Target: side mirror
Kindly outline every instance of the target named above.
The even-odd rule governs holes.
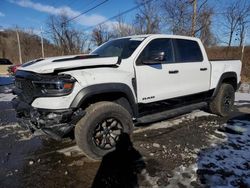
[[[143,64],[158,64],[165,60],[165,52],[153,52],[148,56],[150,57],[146,60],[143,60]]]
[[[164,61],[165,57],[165,52],[158,52],[156,53],[152,53],[151,58],[152,56],[152,60],[159,61]]]

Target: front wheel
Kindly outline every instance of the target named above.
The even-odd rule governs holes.
[[[121,106],[115,103],[111,102],[99,102],[89,106],[86,110],[86,114],[84,116],[77,124],[75,128],[75,135],[76,143],[85,154],[90,158],[96,160],[100,160],[104,155],[113,150],[114,150],[119,137],[122,133],[126,133],[131,134],[133,125],[132,119],[130,113],[125,109]]]
[[[232,85],[224,83],[224,84],[221,85],[217,94],[213,100],[209,103],[209,107],[210,111],[211,112],[215,114],[219,115],[223,117],[228,116],[233,109],[234,102],[235,98],[235,91]]]

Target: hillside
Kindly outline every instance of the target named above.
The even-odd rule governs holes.
[[[18,47],[16,31],[14,30],[7,30],[3,31],[0,31],[0,58],[6,58],[11,60],[14,64],[18,64],[19,62],[19,58]],[[32,59],[39,58],[42,56],[41,47],[41,41],[40,37],[34,34],[25,32],[23,31],[19,31],[20,41],[21,45],[22,57],[23,62],[26,62]],[[44,39],[44,46],[45,56],[49,57],[50,56],[60,55],[60,50],[55,45],[51,44],[48,40]]]

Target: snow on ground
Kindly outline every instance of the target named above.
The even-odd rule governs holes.
[[[9,102],[16,96],[10,93],[8,94],[0,93],[0,102]]]
[[[0,131],[3,130],[9,130],[13,128],[14,129],[19,127],[19,125],[17,124],[8,124],[10,125],[0,126]]]
[[[250,93],[244,93],[236,92],[235,99],[235,101],[248,101],[249,103],[250,99]]]
[[[198,159],[198,164],[202,178],[204,178],[206,184],[208,184],[213,187],[219,186],[224,187],[239,187],[240,185],[244,185],[250,187],[250,184],[247,185],[247,181],[246,180],[250,178],[250,121],[232,120],[227,123],[220,131],[225,133],[225,137],[227,137],[227,141],[214,143],[213,139],[211,142],[215,144],[214,147],[208,149],[203,151]]]
[[[240,85],[239,92],[244,93],[250,93],[250,83],[243,83]]]
[[[173,177],[169,179],[169,183],[168,187],[177,187],[181,184],[187,187],[197,187],[197,182],[201,183],[207,187],[213,187],[228,188],[239,187],[250,188],[250,120],[245,120],[248,118],[243,118],[244,120],[240,118],[234,118],[223,125],[216,125],[220,127],[214,134],[207,136],[210,143],[210,147],[207,147],[199,151],[196,159],[196,163],[186,167],[185,166],[181,166],[177,168],[173,171]],[[250,105],[250,93],[236,93],[236,104],[238,107],[242,105]]]
[[[59,153],[61,153],[65,155],[66,156],[72,156],[72,155],[76,156],[83,155],[83,153],[79,147],[77,146],[73,146],[65,148],[64,148],[56,151]]]
[[[192,184],[197,181],[209,187],[218,187],[222,188],[239,187],[249,188],[250,186],[250,121],[242,120],[231,120],[220,129],[216,134],[209,137],[211,145],[210,147],[200,150],[197,158],[195,163],[187,167],[181,166],[177,168],[173,171],[174,176],[169,179],[169,183],[168,187],[177,187],[181,184],[187,187],[193,187]],[[217,136],[219,132],[220,136]],[[222,135],[225,138],[221,138]]]
[[[17,124],[19,123],[11,123],[9,124],[0,126],[0,132],[1,130],[0,138],[4,138],[14,135],[16,135],[16,140],[18,141],[22,141],[31,140],[34,136],[35,135],[31,134],[29,130],[24,129]]]
[[[14,83],[14,79],[13,77],[0,75],[0,102],[5,101],[12,101],[10,100],[15,97],[11,93],[14,86],[13,81]]]
[[[240,106],[244,105],[249,104],[250,98],[250,94],[248,93],[243,93],[237,92],[235,96],[235,105]]]
[[[0,132],[1,130],[0,138],[5,138],[9,136],[14,135],[17,133],[17,140],[20,141],[29,140],[33,137],[30,133],[30,131],[24,129],[19,126],[16,119],[15,118],[15,111],[12,107],[11,100],[16,96],[11,93],[1,93],[1,90],[0,93]],[[1,85],[0,88],[2,87]]]
[[[5,75],[0,75],[0,93],[10,93],[12,90],[14,86],[14,77]]]

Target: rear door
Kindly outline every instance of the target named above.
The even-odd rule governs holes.
[[[203,58],[202,52],[199,45],[197,41],[192,40],[180,39],[173,39],[173,42],[175,54],[175,59],[174,68],[179,71],[178,72],[179,78],[178,82],[180,86],[179,91],[184,95],[188,95],[203,92],[209,90],[210,80],[210,64],[207,59]]]

